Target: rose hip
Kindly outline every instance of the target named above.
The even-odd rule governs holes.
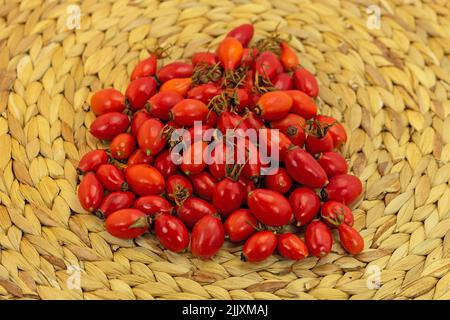
[[[331,252],[333,242],[333,238],[330,230],[328,226],[323,222],[318,220],[314,220],[309,224],[307,226],[305,234],[305,242],[311,254],[319,258],[324,256]]]
[[[298,188],[291,193],[289,197],[289,202],[292,208],[298,226],[303,226],[307,224],[316,216],[319,211],[320,207],[320,200],[318,196],[311,189],[307,188]]]
[[[156,217],[154,223],[154,228],[155,234],[157,238],[164,247],[174,252],[180,252],[184,250],[188,247],[189,243],[189,235],[188,231],[186,227],[180,219],[174,216],[167,214],[161,214]]]
[[[157,55],[152,53],[149,57],[139,62],[133,70],[130,79],[132,81],[138,78],[149,77],[155,75],[157,67]]]
[[[229,215],[225,221],[224,224],[225,233],[229,240],[233,242],[239,242],[248,239],[251,235],[255,233],[258,225],[257,219],[251,214],[250,210],[246,209],[238,209]]]
[[[184,99],[179,93],[171,91],[163,91],[165,92],[160,92],[151,97],[147,104],[147,108],[151,115],[161,120],[167,121],[170,117],[169,113],[172,107],[182,100]]]
[[[209,215],[205,215],[196,223],[193,229],[191,237],[191,251],[193,255],[204,259],[208,259],[217,253],[221,247],[224,241],[224,229],[222,224],[219,218]]]
[[[119,191],[110,193],[106,196],[104,198],[100,206],[97,211],[97,214],[105,218],[112,213],[121,209],[130,208],[133,204],[135,197],[134,193],[126,191]]]
[[[360,253],[364,248],[364,241],[359,232],[352,227],[345,224],[338,225],[339,237],[341,244],[346,251],[351,254],[355,255]]]
[[[333,200],[338,201],[351,206],[357,199],[361,195],[362,191],[362,184],[359,178],[352,175],[346,174],[342,174],[340,175],[334,176],[329,179],[329,183],[322,191],[322,195],[323,199],[329,200]]]
[[[119,160],[123,160],[129,158],[132,153],[136,148],[136,143],[134,137],[130,134],[126,133],[122,133],[118,135],[111,141],[110,148],[111,156],[115,159]]]
[[[85,154],[80,160],[78,165],[77,170],[80,174],[83,174],[90,171],[96,171],[100,165],[108,163],[109,157],[106,151],[104,150],[92,150]]]
[[[106,219],[105,226],[107,231],[112,235],[119,238],[128,239],[136,238],[140,236],[148,230],[150,223],[149,217],[139,210],[135,209],[128,209],[119,210],[109,215]]]
[[[99,91],[94,94],[91,99],[91,108],[94,113],[98,116],[110,112],[122,112],[125,108],[125,99],[122,93],[115,89],[111,88],[107,88]]]
[[[90,133],[95,137],[102,140],[109,140],[113,139],[117,135],[126,131],[129,125],[129,119],[127,115],[117,112],[111,112],[98,116],[92,123],[90,127]]]
[[[243,248],[242,255],[242,260],[252,262],[257,262],[262,261],[268,258],[275,250],[277,246],[277,238],[275,234],[271,231],[259,231],[251,236],[245,243]]]
[[[285,233],[278,236],[278,252],[284,257],[293,260],[300,260],[308,256],[309,252],[307,247],[303,241],[296,235],[292,233]]]
[[[354,222],[354,217],[352,212],[350,208],[343,204],[336,201],[327,201],[322,204],[321,211],[321,216],[327,224],[331,227],[339,226],[340,224],[344,223],[352,227]]]
[[[191,77],[193,72],[193,65],[188,63],[177,61],[168,64],[161,68],[157,73],[157,78],[160,83],[164,83],[170,80],[177,78],[189,78]]]
[[[134,202],[133,207],[143,212],[147,215],[151,217],[155,216],[156,214],[160,213],[165,214],[163,213],[171,214],[173,211],[173,206],[164,198],[158,195],[147,195],[139,198]]]
[[[184,201],[176,208],[177,215],[185,224],[187,227],[192,228],[203,216],[208,215],[214,216],[218,213],[214,206],[210,203],[202,199],[194,197],[190,197]]]
[[[151,77],[146,77],[142,78],[138,78],[132,81],[128,87],[125,94],[126,98],[126,104],[130,106],[131,109],[135,111],[144,108],[148,100],[156,93],[157,87],[156,81]]]
[[[128,185],[125,180],[123,172],[115,166],[111,164],[103,164],[97,169],[96,174],[97,177],[100,181],[104,188],[110,191],[125,191],[128,189]]]
[[[100,206],[103,196],[103,188],[99,180],[94,173],[89,172],[82,179],[78,188],[78,198],[82,207],[87,211],[92,212],[96,210]]]
[[[345,158],[340,154],[336,152],[330,151],[329,152],[325,152],[321,154],[317,160],[326,173],[329,178],[338,175],[347,173],[348,169],[348,164]]]

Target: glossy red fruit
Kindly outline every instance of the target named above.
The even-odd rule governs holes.
[[[311,189],[307,188],[297,188],[290,194],[289,198],[289,202],[292,208],[295,218],[297,222],[297,226],[303,226],[309,223],[316,216],[319,211],[320,207],[320,200],[318,196]]]
[[[311,188],[319,188],[325,185],[327,181],[327,177],[325,172],[318,162],[309,153],[304,150],[300,148],[296,147],[288,152],[285,160],[285,166],[288,172],[292,179],[299,183]]]
[[[336,201],[341,202],[347,205],[352,205],[358,198],[362,192],[362,184],[359,178],[352,175],[346,174],[342,174],[334,176],[329,179],[329,183],[322,191],[322,198],[328,200],[332,200]]]
[[[206,123],[208,125],[212,127],[215,127],[217,122],[217,118],[218,118],[216,113],[214,112],[208,112]]]
[[[232,148],[224,143],[215,145],[210,154],[208,169],[212,176],[218,180],[222,180],[232,169],[232,164],[234,160],[234,154]]]
[[[259,53],[259,51],[256,47],[253,47],[249,48],[244,48],[243,51],[243,55],[241,61],[241,65],[244,66],[251,66],[254,62]],[[250,73],[251,69],[249,72]]]
[[[136,143],[134,137],[130,134],[126,133],[122,133],[118,135],[111,141],[110,148],[111,156],[115,159],[119,160],[123,160],[129,158],[129,157],[136,148]]]
[[[254,112],[250,111],[243,116],[245,126],[253,129],[258,130],[265,127],[264,123],[260,116],[256,115]]]
[[[299,115],[307,120],[312,118],[316,116],[317,112],[317,106],[311,97],[301,91],[297,90],[288,90],[284,92],[286,93],[292,98],[293,102],[291,112]]]
[[[242,187],[244,192],[244,203],[247,204],[248,196],[252,191],[256,189],[255,183],[251,180],[248,179],[241,176],[240,176],[238,180]]]
[[[258,93],[254,93],[254,91],[251,95],[251,101],[249,109],[252,111],[254,111],[255,107],[256,107],[260,97],[261,97],[262,94]]]
[[[241,184],[239,182],[231,180],[230,178],[226,178],[219,182],[214,190],[212,199],[212,203],[217,210],[223,217],[227,217],[230,213],[238,209],[242,205],[245,196],[243,192]]]
[[[293,87],[293,80],[292,76],[287,73],[281,73],[276,75],[275,75],[272,82],[273,86],[276,90],[283,90],[281,91],[287,90],[291,90]]]
[[[315,256],[320,258],[326,255],[331,252],[333,242],[333,238],[330,230],[328,226],[323,222],[318,220],[314,220],[309,224],[307,226],[305,234],[305,242],[307,246],[310,253]]]
[[[153,116],[146,110],[143,109],[138,111],[133,115],[131,122],[130,129],[131,127],[131,134],[135,137],[137,137],[139,129],[146,120],[153,118]]]
[[[241,61],[243,54],[243,47],[240,41],[232,37],[227,37],[220,43],[217,49],[217,54],[220,62],[225,70],[228,71],[236,69],[239,65]]]
[[[340,154],[336,152],[330,151],[329,152],[325,152],[321,154],[317,160],[322,167],[325,171],[329,179],[330,178],[336,175],[344,174],[348,172],[348,164],[345,158]]]
[[[242,113],[246,110],[245,109],[250,107],[252,103],[251,97],[252,93],[252,92],[244,88],[237,88],[239,89],[234,89],[229,92],[230,96],[231,105],[233,106],[233,110],[238,113]]]
[[[150,224],[149,217],[139,210],[135,209],[131,209],[122,209],[112,213],[106,218],[105,227],[108,232],[112,235],[119,238],[127,239],[131,239],[136,238],[140,236],[148,230]]]
[[[157,78],[160,83],[164,83],[170,80],[177,78],[190,78],[193,72],[193,68],[192,64],[178,61],[167,64],[157,71]]]
[[[172,107],[174,106],[184,98],[176,92],[170,91],[163,91],[165,92],[160,92],[151,97],[147,105],[148,110],[152,116],[165,121],[169,120],[170,116],[169,114]]]
[[[239,242],[248,239],[251,235],[255,233],[258,225],[257,219],[251,214],[250,210],[246,209],[238,209],[230,214],[225,221],[224,226],[225,234],[231,242]]]
[[[112,191],[125,191],[128,189],[128,185],[125,180],[123,172],[115,166],[111,164],[103,164],[97,169],[96,174],[97,177],[105,189]]]
[[[306,135],[305,130],[306,126],[306,122],[304,118],[298,115],[293,113],[289,113],[283,119],[276,121],[271,122],[270,125],[272,129],[278,129],[283,133],[291,140],[292,144],[302,147],[306,139]]]
[[[261,116],[262,120],[269,121],[279,120],[285,117],[289,112],[292,106],[293,101],[291,97],[287,94],[281,91],[274,91],[263,94],[259,99],[257,105],[254,110],[257,115]]]
[[[257,75],[267,79],[272,79],[279,73],[283,72],[283,67],[276,54],[270,51],[266,51],[259,54],[255,61],[254,69]]]
[[[234,112],[227,111],[223,111],[218,118],[217,124],[217,128],[224,134],[226,134],[227,130],[235,130],[240,129],[244,131],[248,129],[241,116]]]
[[[171,214],[174,208],[166,199],[158,195],[148,195],[140,197],[134,202],[133,207],[143,212],[150,217],[154,217],[155,215],[160,213],[165,214]]]
[[[202,102],[198,100],[192,99],[184,99],[179,102],[171,109],[170,114],[171,119],[176,123],[182,126],[193,126],[195,121],[206,122],[209,111],[208,107]]]
[[[352,227],[354,222],[354,217],[352,212],[350,208],[346,206],[346,205],[336,201],[327,201],[322,204],[321,211],[321,215],[325,222],[331,227],[339,226],[340,224],[344,223]]]
[[[184,250],[188,247],[189,243],[189,235],[188,231],[186,227],[180,219],[174,216],[167,214],[161,214],[155,218],[154,224],[154,228],[155,234],[157,238],[164,247],[176,253],[180,252]]]
[[[189,197],[191,198],[186,199],[182,204],[177,207],[177,216],[183,221],[185,225],[191,228],[205,215],[209,215],[213,216],[217,214],[217,211],[214,206],[210,203],[202,199],[194,197]]]
[[[328,131],[330,135],[331,135],[333,140],[334,148],[339,148],[344,144],[346,143],[347,139],[347,135],[345,129],[342,125],[343,124],[338,123],[337,120],[331,117],[323,115],[318,115],[316,118],[319,122],[325,125],[328,125]]]
[[[171,176],[177,173],[178,169],[178,166],[172,161],[171,156],[171,150],[167,149],[158,154],[159,155],[155,158],[154,165],[154,166],[166,179]]]
[[[136,194],[140,196],[151,195],[159,195],[164,191],[165,187],[165,181],[163,177],[158,170],[151,166],[146,164],[135,164],[137,165],[128,166],[125,170],[125,176],[129,186],[132,191]]]
[[[281,168],[277,168],[272,171],[269,175],[265,176],[265,186],[269,189],[283,194],[288,192],[291,189],[293,182],[286,170],[287,169]]]
[[[349,253],[354,255],[358,254],[363,251],[364,247],[364,240],[357,230],[352,227],[345,224],[342,224],[338,226],[339,237],[342,247]]]
[[[198,53],[194,53],[191,60],[194,67],[199,64],[216,65],[214,64],[218,63],[218,58],[216,54],[212,52],[196,52]]]
[[[257,189],[248,194],[248,206],[255,217],[261,222],[269,226],[276,227],[287,225],[292,219],[292,209],[288,201],[281,193],[266,189]]]
[[[126,104],[128,104],[132,110],[139,110],[145,107],[148,100],[155,94],[157,90],[157,86],[156,82],[153,77],[146,77],[142,78],[138,78],[132,81],[129,85],[127,89],[125,94],[126,98]]]
[[[187,93],[187,98],[199,100],[205,104],[208,104],[212,98],[213,98],[221,93],[221,89],[217,86],[214,84],[208,83],[206,84],[202,84],[198,86],[191,88]]]
[[[191,87],[192,83],[192,79],[190,78],[176,78],[168,81],[162,84],[160,88],[160,92],[170,91],[175,92],[182,96],[182,97],[186,97],[187,93]]]
[[[180,166],[180,169],[187,175],[194,175],[198,174],[203,171],[206,167],[205,158],[204,156],[206,148],[208,147],[208,143],[203,141],[197,141],[189,146],[183,154]]]
[[[166,195],[168,199],[178,203],[182,202],[193,194],[193,188],[191,183],[189,179],[181,174],[176,174],[171,176],[166,179]]]
[[[111,140],[117,135],[126,131],[129,125],[129,119],[127,115],[117,112],[109,112],[98,117],[93,121],[90,127],[90,133],[95,137],[102,140]]]
[[[295,88],[305,93],[311,97],[317,97],[319,92],[319,89],[318,84],[316,79],[309,71],[304,68],[300,67],[295,70],[293,75]]]
[[[247,47],[249,43],[253,37],[254,32],[254,28],[252,24],[243,24],[231,30],[227,35],[227,37],[232,37],[239,41],[242,45],[243,47]]]
[[[115,89],[111,88],[107,88],[96,92],[91,99],[91,109],[94,113],[94,114],[98,116],[110,112],[122,112],[125,108],[125,99],[122,93]]]
[[[152,54],[147,58],[145,59],[138,62],[138,63],[133,70],[131,74],[130,79],[132,81],[138,78],[149,77],[155,75],[157,68],[157,56],[156,54]]]
[[[213,200],[212,199],[213,192],[218,182],[217,179],[212,176],[209,172],[203,171],[196,175],[190,177],[191,182],[193,186],[194,193],[198,196],[209,201]]]
[[[143,123],[139,129],[137,137],[137,141],[140,149],[148,155],[155,155],[162,151],[165,146],[166,146],[167,140],[164,134],[165,127],[163,123],[156,119],[152,118],[147,120]]]
[[[309,255],[308,249],[305,243],[296,235],[292,233],[285,233],[278,236],[278,252],[284,257],[293,260],[300,260],[305,258]]]
[[[288,71],[292,71],[296,69],[299,64],[299,60],[296,54],[292,49],[287,43],[283,41],[283,42],[280,43],[281,52],[280,56],[280,60],[284,68],[284,70]]]
[[[153,156],[150,156],[146,155],[146,153],[139,149],[137,149],[132,153],[128,159],[128,165],[139,164],[147,164],[152,165],[154,161],[154,160]]]
[[[105,218],[112,213],[121,209],[130,208],[133,204],[135,197],[134,193],[126,191],[119,191],[110,193],[106,196],[104,198],[100,206],[97,211],[97,214]]]
[[[88,172],[82,179],[78,188],[78,198],[82,207],[87,211],[92,212],[96,210],[100,206],[103,196],[103,188],[99,180],[94,173]]]
[[[208,215],[204,215],[195,225],[192,232],[191,239],[191,251],[193,255],[201,258],[206,259],[211,257],[217,253],[221,247],[224,241],[224,229],[222,224],[219,218]]]
[[[83,156],[80,160],[78,165],[77,170],[79,174],[83,174],[90,171],[96,171],[97,169],[100,165],[108,163],[109,157],[106,151],[104,150],[91,150]]]
[[[314,134],[309,133],[306,139],[305,144],[306,149],[310,154],[315,155],[319,153],[331,151],[333,148],[333,140],[329,132],[326,132],[321,134],[314,133],[316,134]]]
[[[266,259],[273,254],[277,246],[277,238],[275,234],[271,231],[259,231],[251,236],[245,243],[243,247],[242,258],[244,261],[253,262],[257,262],[262,261]]]

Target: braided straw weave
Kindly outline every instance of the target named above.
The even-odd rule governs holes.
[[[217,0],[189,1],[86,1],[78,3],[81,14],[80,29],[71,31],[69,2],[33,0],[2,0],[0,10],[0,297],[7,299],[415,299],[450,299],[450,100],[450,2],[443,0],[414,1],[404,0],[235,1]],[[101,219],[83,212],[76,197],[78,159],[87,151],[100,145],[87,130],[94,118],[88,103],[93,91],[112,86],[124,92],[132,69],[157,44],[171,47],[169,60],[187,58],[200,49],[214,48],[231,28],[248,21],[255,23],[257,39],[274,31],[292,35],[291,44],[298,52],[303,65],[317,75],[320,83],[320,111],[342,120],[349,134],[349,141],[342,152],[350,159],[352,171],[364,182],[366,196],[355,211],[356,226],[366,241],[366,251],[349,257],[336,242],[331,254],[321,260],[311,257],[295,263],[275,256],[261,263],[252,264],[239,261],[241,247],[226,242],[223,249],[210,261],[203,261],[186,254],[178,255],[162,249],[151,234],[133,241],[120,240],[106,234]],[[367,7],[376,4],[381,10],[381,29],[369,29]],[[380,287],[367,285],[378,269],[382,272]],[[69,285],[75,271],[81,273],[81,289]]]

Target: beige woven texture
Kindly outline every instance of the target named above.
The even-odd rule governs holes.
[[[28,298],[35,299],[450,299],[450,101],[450,2],[445,0],[423,1],[285,1],[227,1],[223,0],[185,1],[115,1],[105,2],[86,1],[78,4],[81,13],[80,30],[68,30],[75,18],[68,2],[29,0],[21,1],[3,0],[0,10],[0,297],[6,299]],[[365,239],[366,250],[357,256],[350,256],[336,243],[331,254],[321,260],[311,257],[295,263],[275,256],[261,263],[252,264],[239,261],[241,247],[228,244],[210,261],[199,260],[188,254],[178,255],[162,249],[151,234],[132,242],[117,239],[105,233],[101,219],[83,212],[75,195],[78,179],[75,168],[80,157],[99,143],[86,130],[95,117],[89,110],[89,98],[97,89],[112,86],[124,92],[132,69],[158,43],[164,46],[172,45],[170,60],[187,58],[200,49],[214,48],[231,28],[249,20],[255,24],[257,39],[277,29],[284,35],[292,35],[291,45],[297,50],[302,64],[318,76],[320,84],[320,110],[343,121],[349,135],[349,141],[342,152],[350,159],[352,171],[364,182],[366,196],[355,211],[356,225]],[[381,30],[367,28],[368,5],[377,5],[381,10]],[[376,270],[381,270],[381,287],[368,286],[377,276]],[[73,288],[73,284],[78,269],[81,276],[81,289]]]

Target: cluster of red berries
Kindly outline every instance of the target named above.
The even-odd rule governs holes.
[[[92,95],[91,108],[97,117],[90,126],[90,133],[98,139],[110,141],[109,150],[92,150],[81,158],[78,168],[83,177],[78,190],[78,197],[83,208],[104,218],[107,231],[118,238],[135,238],[151,230],[164,247],[175,252],[181,252],[188,248],[195,257],[210,258],[220,249],[226,237],[232,242],[244,242],[242,257],[248,261],[261,261],[272,255],[275,250],[284,257],[297,260],[312,255],[321,257],[331,252],[333,241],[331,229],[337,227],[342,247],[353,255],[363,251],[364,241],[353,227],[353,214],[348,206],[354,204],[363,192],[359,178],[349,174],[346,160],[337,150],[348,140],[344,127],[331,117],[318,114],[315,102],[319,89],[315,77],[300,65],[295,52],[277,35],[262,39],[249,46],[254,30],[252,25],[246,24],[233,29],[219,45],[216,52],[197,52],[190,62],[172,62],[158,69],[157,63],[163,53],[159,50],[137,64],[131,75],[131,81],[124,95],[112,88],[102,90]],[[272,168],[258,156],[255,161],[248,161],[250,151],[259,152],[263,145],[275,152],[280,166]],[[244,162],[224,161],[230,157],[236,161],[236,150],[218,136],[227,136],[231,132],[242,132],[234,136],[233,145],[245,142]],[[256,144],[244,134],[251,129],[263,134],[264,140]],[[303,239],[296,232],[285,232],[288,225],[305,230]],[[182,147],[176,162],[173,153],[177,146]],[[210,162],[199,156],[209,150]],[[215,133],[206,140],[205,134],[210,128]],[[182,128],[182,134],[174,139],[174,132]],[[193,126],[200,121],[202,126]]]

